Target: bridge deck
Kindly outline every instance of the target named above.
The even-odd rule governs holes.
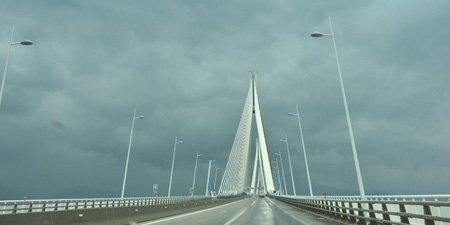
[[[159,224],[157,225],[174,224],[197,225],[211,225],[218,224],[222,225],[237,224],[286,224],[331,225],[337,225],[339,223],[310,214],[303,212],[277,200],[267,198],[252,197],[224,205],[208,209],[185,214],[142,223],[139,224],[142,225]]]

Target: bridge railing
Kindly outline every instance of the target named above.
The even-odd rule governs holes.
[[[211,199],[211,197],[201,196],[196,196],[190,197],[184,196],[182,197],[178,197],[162,198],[158,197],[138,198],[126,198],[122,199],[118,198],[106,198],[84,199],[55,199],[33,200],[17,200],[0,201],[0,214],[30,213],[31,212],[42,212],[57,211],[81,209],[112,207],[121,207],[144,206],[170,204],[174,204],[183,202],[196,201]]]
[[[450,195],[400,195],[396,196],[368,196],[364,199],[354,196],[338,196],[316,197],[284,196],[275,196],[276,199],[314,213],[322,214],[336,219],[351,223],[366,224],[376,225],[379,224],[409,224],[428,225],[437,224],[439,225],[450,224]]]

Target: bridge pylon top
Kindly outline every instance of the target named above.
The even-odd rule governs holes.
[[[258,70],[253,70],[255,71],[251,71],[247,72],[249,73],[249,83],[251,86],[253,79],[253,77],[254,75],[255,85],[257,87],[258,74]]]

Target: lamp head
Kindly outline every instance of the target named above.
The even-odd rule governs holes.
[[[184,141],[179,141],[176,143],[182,144],[183,142]]]
[[[138,119],[144,119],[145,117],[141,115],[141,116],[138,117]]]
[[[31,45],[34,43],[32,41],[28,40],[24,40],[19,43],[22,45]]]
[[[314,32],[310,35],[313,37],[321,37],[324,35],[320,32],[316,31],[317,32]]]
[[[290,113],[289,111],[288,116],[293,116],[294,115],[291,111]]]

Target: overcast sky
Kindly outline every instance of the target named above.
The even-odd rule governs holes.
[[[286,157],[286,145],[278,140],[286,133],[289,139],[297,195],[309,194],[297,119],[286,115],[299,106],[314,195],[355,195],[359,193],[334,52],[331,38],[311,38],[313,31],[330,32],[329,16],[332,20],[366,195],[409,194],[449,194],[450,180],[450,87],[449,65],[450,53],[450,1],[296,1],[292,0],[266,1],[122,1],[100,0],[57,1],[7,0],[0,3],[0,70],[3,74],[12,28],[15,24],[14,42],[29,39],[35,43],[31,46],[12,45],[0,115],[0,199],[77,198],[100,197],[120,197],[134,107],[145,119],[135,121],[125,197],[152,196],[152,184],[159,184],[159,196],[167,195],[175,136],[184,143],[177,146],[171,196],[188,195],[192,182],[196,151],[205,154],[199,158],[195,194],[201,195],[205,192],[208,161],[215,158],[212,169],[213,177],[217,166],[224,168],[236,133],[248,89],[248,70],[259,70],[259,98],[269,150],[273,161],[279,148]],[[290,174],[287,170],[288,193],[292,193]],[[288,159],[284,158],[284,168],[288,169]]]

